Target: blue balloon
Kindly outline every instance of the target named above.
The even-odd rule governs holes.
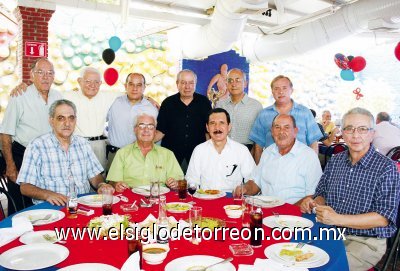
[[[121,47],[122,43],[119,37],[115,36],[114,36],[109,39],[109,45],[111,49],[115,52]]]
[[[354,81],[355,77],[354,76],[354,72],[351,70],[342,70],[340,73],[341,78],[346,81]]]

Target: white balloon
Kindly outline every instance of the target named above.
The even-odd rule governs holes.
[[[75,47],[79,46],[81,42],[80,41],[78,38],[72,38],[71,41],[71,45]]]
[[[85,56],[83,61],[84,61],[85,64],[88,65],[92,64],[93,60],[91,56]]]
[[[82,65],[83,64],[81,58],[77,56],[72,59],[72,64],[74,68],[80,68]]]
[[[71,58],[74,54],[74,50],[70,47],[66,47],[63,52],[64,57],[69,58]]]

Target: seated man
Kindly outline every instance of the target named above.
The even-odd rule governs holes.
[[[275,143],[263,151],[259,164],[253,172],[253,179],[245,184],[243,190],[243,194],[255,195],[261,191],[263,195],[275,196],[289,203],[299,205],[304,198],[313,194],[317,185],[319,179],[322,174],[320,163],[316,154],[312,149],[303,143],[296,139],[298,129],[294,117],[290,115],[280,114],[273,119],[271,131]],[[239,193],[239,188],[236,188],[235,194]]]
[[[211,139],[198,145],[194,150],[190,160],[186,176],[186,180],[191,183],[196,183],[200,185],[202,189],[217,189],[232,192],[236,185],[240,184],[244,179],[248,180],[255,166],[255,162],[246,146],[230,139],[228,135],[231,129],[230,117],[228,112],[224,109],[220,108],[216,108],[211,110],[208,117],[208,121],[206,127],[210,135]]]
[[[104,183],[101,173],[103,169],[87,140],[83,137],[72,135],[76,125],[76,108],[74,104],[68,100],[57,100],[51,106],[49,110],[49,122],[52,128],[52,132],[47,133],[33,140],[28,144],[17,180],[20,185],[22,194],[32,198],[35,205],[43,201],[47,201],[52,204],[60,206],[67,204],[67,197],[69,190],[69,181],[72,179],[75,183],[77,194],[89,193],[91,184],[99,192],[109,185]]]
[[[177,188],[177,180],[183,179],[184,175],[172,151],[160,146],[154,144],[156,121],[154,117],[143,113],[137,116],[134,120],[134,132],[137,139],[133,144],[130,144],[118,150],[111,165],[107,178],[111,183],[115,185],[117,191],[121,191],[129,187],[135,187],[143,185],[149,185],[151,180],[158,180],[165,183],[169,188]]]
[[[316,189],[314,196],[307,199],[301,204],[301,211],[310,213],[314,206],[318,221],[328,225],[335,225],[339,227],[344,227],[346,236],[345,243],[350,270],[367,270],[376,264],[386,252],[386,238],[390,237],[396,232],[396,219],[400,197],[400,176],[394,162],[375,151],[371,145],[374,135],[374,118],[370,112],[361,108],[353,108],[342,117],[343,137],[349,149],[332,157],[327,165]]]
[[[375,132],[373,140],[373,144],[377,151],[386,156],[390,150],[395,147],[400,146],[400,129],[396,126],[391,123],[391,118],[389,114],[385,112],[381,112],[377,114],[376,121],[376,125]]]

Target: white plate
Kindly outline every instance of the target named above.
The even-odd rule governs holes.
[[[56,236],[56,234],[54,231],[50,230],[44,230],[42,231],[35,231],[26,233],[19,238],[19,240],[21,243],[28,244],[41,244],[39,243],[45,244],[54,243],[58,241],[59,241]],[[45,234],[47,234],[52,237],[52,240],[46,240],[44,237]]]
[[[197,192],[192,196],[199,199],[216,199],[221,198],[226,196],[226,192],[220,191],[220,193],[218,194],[213,195],[211,194],[200,194]]]
[[[146,196],[150,196],[150,187],[149,185],[145,185],[143,186],[139,186],[132,189],[132,192],[141,195]],[[160,186],[160,195],[165,194],[171,191],[170,190],[170,189],[164,186]]]
[[[98,194],[93,194],[95,195],[88,195],[81,197],[78,198],[78,203],[91,207],[102,207],[102,195]],[[113,204],[115,204],[119,202],[120,200],[120,198],[115,196],[113,196]]]
[[[290,249],[294,248],[299,243],[291,243],[285,242],[287,243],[280,243],[271,245],[266,248],[264,252],[267,258],[271,259],[280,263],[287,264],[289,263],[294,265],[294,266],[310,268],[319,267],[324,265],[328,263],[330,258],[328,254],[323,250],[317,247],[308,244],[304,245],[302,249],[303,253],[310,252],[314,253],[314,256],[307,260],[299,262],[295,262],[294,258],[290,257],[280,256],[280,252],[282,248]]]
[[[280,206],[284,204],[285,202],[282,200],[276,197],[270,196],[251,196],[253,197],[248,197],[246,198],[246,202],[251,202],[253,198],[254,200],[254,204],[263,208],[268,208]]]
[[[24,245],[13,248],[7,251],[0,255],[0,266],[11,269],[16,270],[34,270],[48,267],[53,266],[63,261],[67,258],[69,254],[69,250],[65,247],[57,244],[31,244],[29,245]]]
[[[97,271],[101,270],[102,271],[118,271],[120,270],[110,265],[98,263],[83,263],[81,264],[77,264],[65,267],[58,270],[59,271]]]
[[[292,230],[296,228],[309,228],[313,227],[314,223],[310,220],[299,216],[285,215],[279,215],[279,217],[271,216],[265,217],[263,220],[263,224],[268,227],[272,228],[276,227],[281,228],[288,228]]]
[[[165,205],[167,205],[166,208],[167,206],[167,211],[171,213],[184,213],[188,211],[192,208],[192,205],[188,203],[182,202],[170,202]],[[180,204],[178,205],[187,207],[187,209],[185,210],[179,210],[169,209],[169,207],[174,205],[176,204]]]
[[[34,209],[36,210],[31,210],[22,212],[15,215],[15,217],[21,217],[19,216],[27,217],[31,222],[36,220],[36,222],[32,223],[35,226],[44,225],[52,223],[60,220],[64,218],[65,217],[65,213],[61,211],[57,210],[49,209]],[[50,214],[51,215],[49,219],[45,220],[37,220],[45,217]]]
[[[223,258],[205,255],[195,255],[191,256],[187,256],[176,259],[168,263],[163,271],[186,271],[188,268],[196,266],[201,266],[205,267],[223,260]],[[221,264],[211,268],[210,271],[236,271],[236,268],[232,264],[228,262],[228,263]]]

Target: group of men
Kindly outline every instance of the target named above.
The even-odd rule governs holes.
[[[2,132],[3,153],[6,163],[6,174],[9,178],[9,191],[19,192],[19,188],[24,196],[34,199],[34,203],[45,201],[58,205],[65,205],[71,178],[79,193],[88,193],[91,187],[100,191],[111,186],[119,192],[129,187],[149,184],[155,178],[174,190],[177,186],[177,180],[184,178],[206,189],[216,189],[251,195],[259,194],[277,196],[290,203],[298,205],[303,212],[310,212],[315,208],[318,222],[347,228],[346,248],[351,270],[365,270],[377,263],[385,251],[387,238],[395,232],[400,189],[400,176],[393,162],[376,151],[371,144],[375,133],[375,123],[372,115],[366,109],[356,108],[344,114],[342,121],[343,138],[350,150],[333,157],[323,173],[316,152],[322,134],[309,109],[292,100],[293,85],[289,77],[279,76],[272,80],[271,87],[275,103],[264,110],[259,102],[247,96],[244,91],[247,86],[247,76],[239,69],[229,70],[227,77],[227,86],[230,96],[218,102],[215,109],[211,109],[210,103],[206,97],[195,92],[197,80],[196,74],[189,70],[183,70],[177,74],[177,93],[165,99],[159,108],[143,96],[146,84],[144,75],[134,72],[127,76],[125,86],[126,94],[99,92],[101,82],[99,70],[91,68],[84,69],[78,82],[82,91],[61,94],[51,88],[54,77],[54,66],[46,59],[40,59],[33,64],[31,72],[32,85],[20,96],[11,98],[3,123]],[[103,135],[103,127],[108,120],[108,140]],[[105,168],[109,168],[106,182],[102,174]],[[161,146],[154,143],[161,140]]]

